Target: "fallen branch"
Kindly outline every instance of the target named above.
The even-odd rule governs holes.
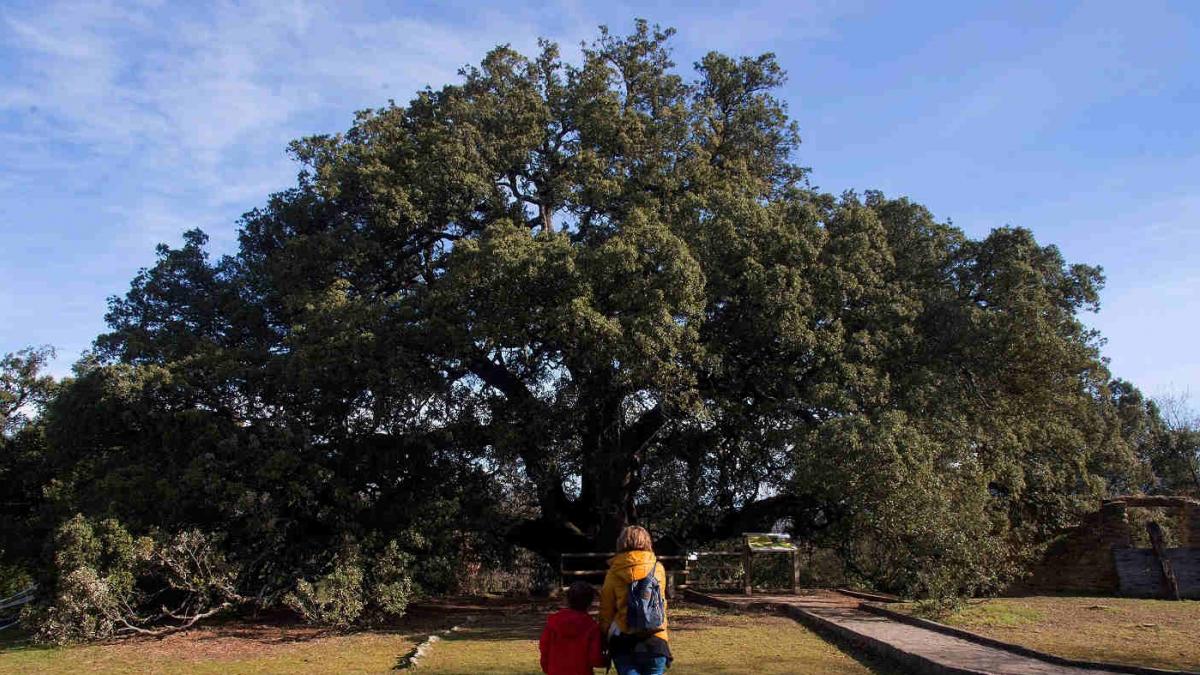
[[[116,631],[125,635],[141,635],[161,638],[171,634],[185,630],[191,627],[201,620],[208,618],[224,611],[234,606],[232,602],[227,601],[210,610],[189,616],[182,616],[174,614],[164,607],[163,614],[184,622],[178,625],[155,628],[144,628],[129,623],[125,618],[119,620],[124,626]]]

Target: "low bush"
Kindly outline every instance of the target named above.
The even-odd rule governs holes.
[[[38,640],[58,644],[138,634],[159,635],[190,626],[194,622],[246,602],[236,591],[237,569],[226,562],[218,536],[195,531],[134,537],[115,518],[96,521],[77,515],[56,529],[52,544],[52,562],[45,585],[44,599],[25,608],[21,621],[33,629]]]
[[[346,544],[334,557],[327,572],[313,580],[303,579],[297,580],[294,591],[285,596],[284,603],[308,622],[343,629],[362,622],[376,622],[402,617],[416,592],[416,587],[409,573],[413,557],[402,550],[395,540],[388,542],[375,556],[366,556],[358,544]]]

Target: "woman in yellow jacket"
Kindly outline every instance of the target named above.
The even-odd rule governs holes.
[[[628,595],[631,583],[654,573],[663,592],[666,588],[665,570],[654,554],[650,535],[646,529],[637,526],[623,528],[617,540],[617,555],[611,558],[600,595],[600,625],[602,633],[606,638],[608,654],[619,675],[662,675],[671,662],[666,616],[666,598],[663,598],[664,619],[660,630],[649,634],[630,634],[627,623]]]

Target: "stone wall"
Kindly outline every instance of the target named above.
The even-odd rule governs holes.
[[[1147,598],[1162,598],[1166,589],[1161,564],[1152,549],[1118,548],[1113,552],[1120,581],[1119,593],[1123,596]],[[1187,599],[1200,599],[1200,549],[1186,548],[1166,549],[1166,556],[1170,563],[1177,582],[1180,597]]]
[[[1153,496],[1147,497],[1132,496],[1103,501],[1098,511],[1086,516],[1078,526],[1065,533],[1051,545],[1027,578],[1010,589],[1010,593],[1069,593],[1117,595],[1122,588],[1113,550],[1132,548],[1132,534],[1127,509],[1137,507],[1156,508],[1165,507],[1179,510],[1181,547],[1193,549],[1200,548],[1200,501],[1183,497]]]
[[[1189,503],[1184,509],[1184,514],[1183,519],[1186,525],[1184,529],[1185,536],[1182,539],[1181,546],[1196,549],[1200,549],[1200,504],[1196,503]]]
[[[1179,525],[1180,546],[1186,548],[1200,548],[1200,501],[1189,497],[1171,496],[1129,496],[1111,500],[1123,502],[1127,508],[1137,507],[1156,508],[1168,508],[1177,510]]]
[[[1085,517],[1079,525],[1053,542],[1027,579],[1013,588],[1013,592],[1044,592],[1113,594],[1120,587],[1112,552],[1113,547],[1130,547],[1132,542],[1125,504],[1120,502],[1105,502],[1100,510]]]

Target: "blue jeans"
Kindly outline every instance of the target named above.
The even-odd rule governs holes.
[[[644,654],[623,654],[613,656],[613,664],[618,675],[664,675],[667,664],[667,657]]]

